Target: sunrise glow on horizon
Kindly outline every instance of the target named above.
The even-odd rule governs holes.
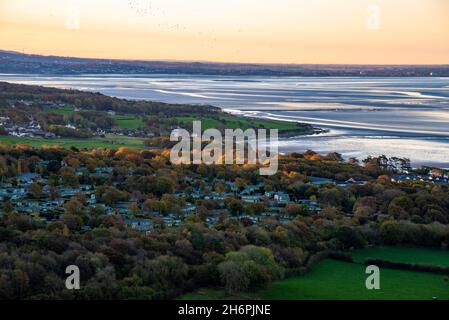
[[[96,58],[162,60],[195,60],[224,62],[281,63],[408,64],[449,64],[449,1],[445,0],[208,0],[4,0],[0,0],[0,49],[38,54]]]

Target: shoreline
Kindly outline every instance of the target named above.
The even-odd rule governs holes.
[[[334,138],[342,136],[333,134],[337,130],[331,129],[327,129],[316,127],[312,125],[314,129],[314,133],[304,134],[296,134],[292,133],[291,135],[279,136],[280,138],[279,142],[282,143],[294,142],[306,138]],[[295,149],[292,147],[288,150],[279,152],[283,154],[287,154],[296,152],[301,153],[311,150],[320,155],[324,156],[329,153],[334,152],[340,153],[345,160],[347,160],[353,156],[354,151],[349,153],[341,150],[322,150],[314,148],[307,148]],[[449,169],[449,162],[435,161],[428,161],[423,159],[417,160],[410,159],[413,169],[416,169],[424,167],[435,167],[447,170]],[[240,115],[238,116],[267,120],[274,120],[268,117],[254,115],[244,110],[226,109],[235,115]],[[361,161],[370,156],[374,157],[382,155],[373,153],[363,157],[355,157]],[[295,121],[290,121],[283,119],[276,119],[277,121],[290,122],[297,122]],[[408,137],[396,136],[400,139],[404,139]],[[398,156],[395,157],[404,158],[408,157]],[[280,149],[283,147],[279,146],[277,147]],[[364,138],[367,136],[359,136]],[[342,138],[350,138],[345,136]],[[393,138],[394,136],[388,137]],[[374,139],[373,135],[372,139]]]

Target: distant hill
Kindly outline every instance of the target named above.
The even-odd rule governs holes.
[[[301,65],[273,64],[249,64],[227,63],[195,62],[155,61],[145,61],[78,58],[24,54],[16,52],[0,50],[0,73],[49,74],[108,74],[112,73],[119,74],[153,74],[157,73],[209,75],[250,75],[273,76],[449,76],[449,65],[319,65],[305,64]]]

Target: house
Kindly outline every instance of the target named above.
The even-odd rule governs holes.
[[[90,185],[83,184],[81,185],[80,186],[80,190],[86,193],[87,194],[91,194],[94,190],[94,186]]]
[[[140,231],[149,231],[151,228],[152,230],[153,225],[152,221],[147,219],[140,219],[138,220],[125,220],[125,224],[133,229]]]
[[[40,209],[39,203],[34,201],[25,201],[21,202],[17,202],[15,207],[18,212],[23,212],[30,213],[39,211]]]
[[[9,197],[10,197],[11,200],[15,200],[24,198],[27,194],[27,192],[25,188],[8,188],[5,195]]]
[[[187,204],[182,210],[185,215],[188,215],[195,211],[197,207],[194,205],[190,203],[187,203]]]
[[[96,196],[97,195],[93,194],[90,196],[89,202],[92,206],[93,205],[97,203]]]
[[[115,207],[120,214],[126,214],[130,212],[130,207],[133,202],[129,201],[120,201],[115,204]]]
[[[189,195],[194,199],[202,199],[204,196],[204,192],[199,190],[196,190],[194,191]]]
[[[108,178],[111,173],[113,172],[113,168],[111,167],[107,167],[103,168],[96,168],[94,173],[92,173],[91,172],[90,177],[95,178]]]
[[[77,194],[77,193],[81,192],[81,189],[79,188],[62,188],[59,193],[62,198],[70,198]]]
[[[214,192],[212,193],[211,193],[205,196],[204,199],[209,200],[223,200],[228,196],[225,194],[221,194]]]
[[[278,192],[274,194],[274,200],[279,204],[287,205],[290,201],[290,196],[286,193],[282,192]]]
[[[77,168],[75,171],[75,175],[79,177],[83,175],[86,172],[88,172],[86,168]]]
[[[335,181],[331,179],[324,178],[311,176],[309,178],[312,184],[317,185],[327,184],[331,183],[335,183]]]
[[[0,197],[5,197],[9,195],[9,190],[6,188],[1,188],[0,191]]]
[[[345,181],[345,183],[346,183],[350,185],[364,185],[368,182],[360,178],[354,177],[356,178],[351,178]]]
[[[89,226],[85,225],[81,227],[81,232],[83,232],[83,233],[91,231],[93,229]]]
[[[216,216],[208,216],[205,221],[208,226],[210,227],[214,225],[218,222],[219,218]]]
[[[230,191],[231,190],[233,192],[237,192],[239,189],[239,187],[233,182],[227,182],[226,184]]]
[[[282,222],[287,222],[292,220],[292,217],[283,215],[281,216],[279,216],[279,221]]]
[[[353,185],[363,185],[367,184],[367,181],[364,180],[356,177],[353,177],[345,181],[343,181],[337,182],[337,186],[342,187],[344,188],[349,187]]]
[[[316,200],[301,199],[296,201],[296,202],[302,206],[303,206],[308,210],[312,212],[317,213],[321,212],[321,208]]]
[[[277,213],[270,211],[264,211],[266,212],[262,212],[261,215],[263,217],[269,217],[276,216],[277,214]]]
[[[263,184],[261,183],[254,185],[249,185],[245,186],[244,190],[239,194],[243,195],[250,195],[256,192],[258,192],[263,188]]]
[[[256,216],[245,215],[241,215],[237,217],[231,217],[231,219],[238,220],[242,221],[241,222],[246,220],[249,221],[254,224],[260,221],[261,219],[260,217]]]
[[[261,201],[262,200],[262,196],[259,194],[255,194],[257,195],[243,195],[241,196],[241,200],[249,203],[256,203]]]
[[[185,193],[180,191],[176,191],[178,192],[173,193],[173,197],[178,198],[183,198],[185,197]]]
[[[270,192],[265,192],[265,197],[272,198],[273,198],[276,193],[275,191],[268,191]]]
[[[32,184],[35,181],[40,177],[40,175],[36,173],[24,173],[17,176],[16,179],[19,184],[26,185]]]
[[[180,219],[175,217],[171,215],[169,215],[161,218],[165,226],[170,227],[176,226],[180,225],[181,221]]]

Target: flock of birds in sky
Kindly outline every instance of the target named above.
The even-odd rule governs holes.
[[[129,0],[128,3],[129,7],[140,17],[151,17],[149,16],[158,17],[163,17],[167,16],[166,12],[162,9],[157,7],[149,0]],[[157,23],[158,27],[164,27],[170,30],[177,31],[184,30],[188,29],[184,26],[182,26],[178,23],[174,24],[166,22]]]
[[[153,1],[149,0],[128,0],[128,6],[138,17],[143,19],[146,18],[157,17],[156,21],[154,25],[158,29],[166,30],[169,32],[177,33],[181,32],[188,33],[200,40],[204,48],[204,49],[211,50],[217,49],[217,36],[218,30],[213,25],[213,21],[209,22],[207,30],[203,31],[194,31],[189,26],[170,22],[169,15],[164,9],[155,5]],[[65,13],[66,17],[65,26],[67,29],[67,21],[72,22],[75,17],[78,24],[82,17],[82,15],[75,9],[79,9],[79,3],[75,0],[68,1],[68,6]],[[243,34],[243,30],[238,26],[235,30],[235,34]],[[52,10],[49,15],[53,17],[57,15],[56,11]],[[241,51],[237,47],[233,50],[236,55]],[[80,27],[75,28],[70,27],[71,31]],[[78,13],[75,16],[74,13]]]
[[[129,0],[128,3],[129,7],[133,10],[135,14],[142,18],[154,16],[153,17],[163,18],[168,16],[165,10],[154,5],[151,0]],[[204,45],[210,49],[214,49],[216,45],[217,41],[217,37],[213,35],[215,35],[217,31],[211,24],[208,28],[207,32],[198,31],[194,33],[198,38],[203,39],[208,38],[207,41],[204,41]],[[173,32],[188,31],[188,27],[184,25],[177,23],[171,23],[167,21],[157,22],[157,27],[163,29]],[[242,29],[238,28],[235,33],[242,33]]]

